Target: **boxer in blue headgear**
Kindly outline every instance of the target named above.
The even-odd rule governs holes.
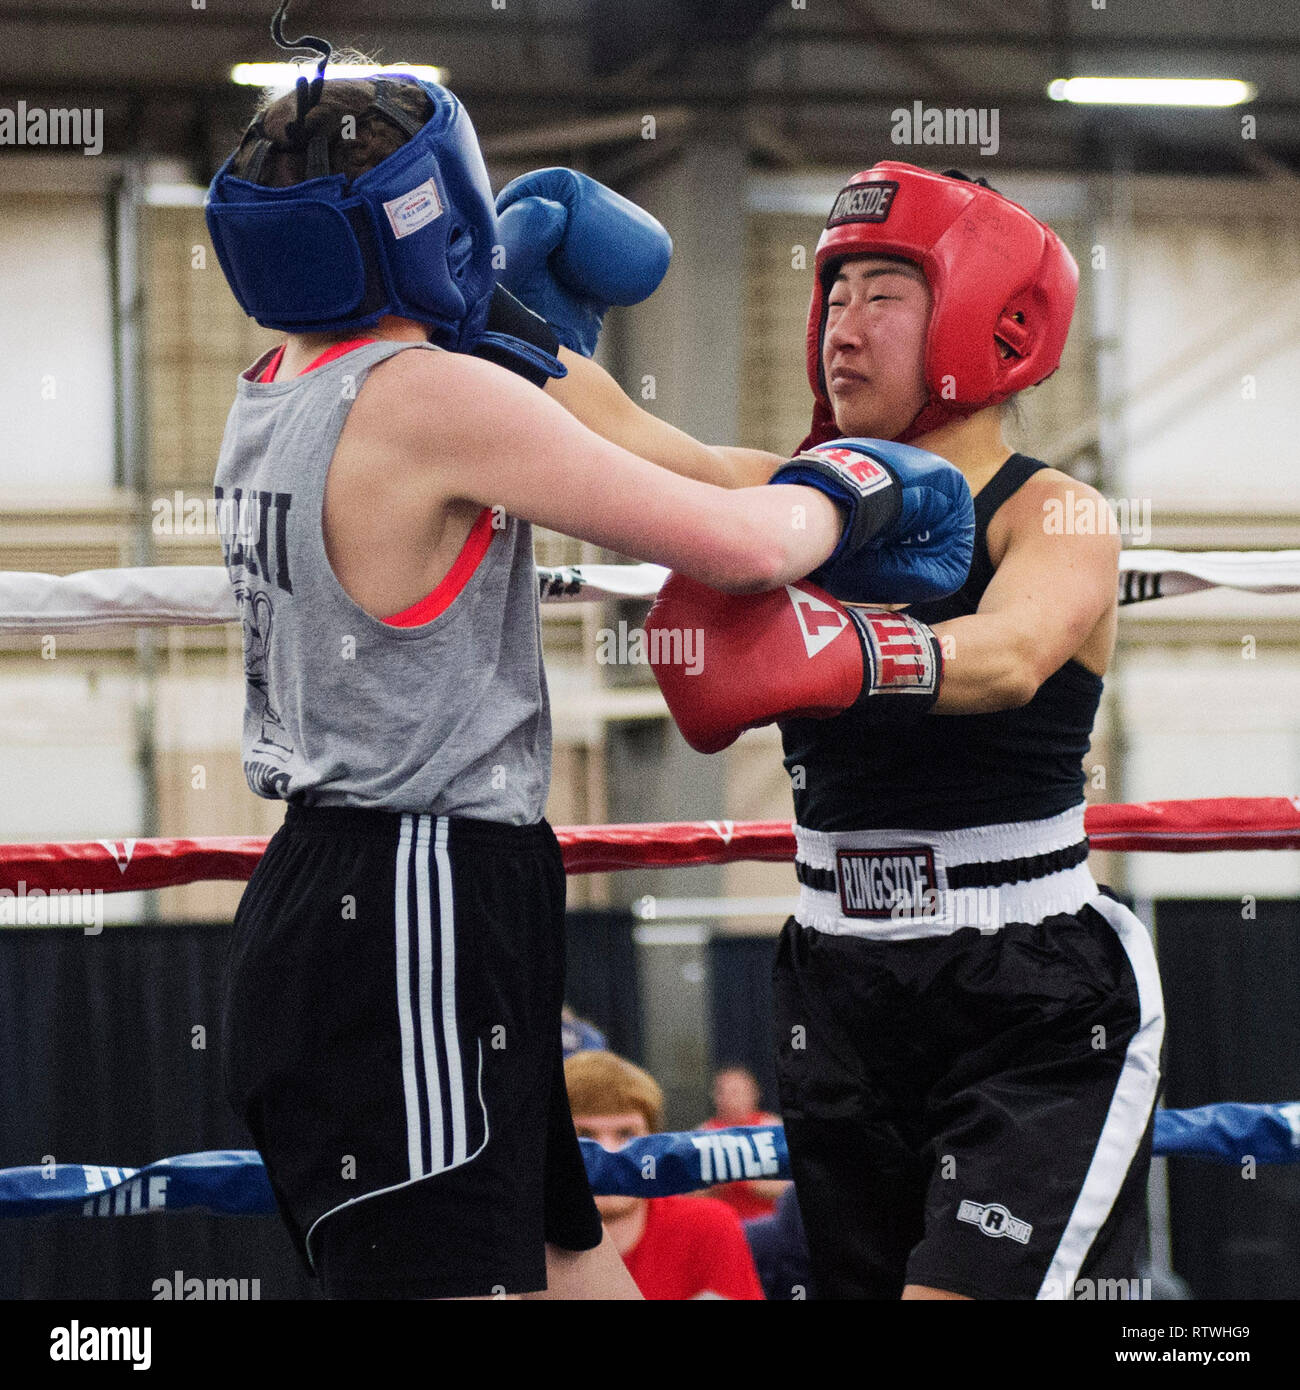
[[[311,48],[321,55],[314,80],[297,79],[297,114],[278,139],[269,132],[265,113],[251,125],[239,147],[214,177],[204,206],[208,227],[223,272],[242,309],[264,326],[292,333],[331,333],[365,329],[391,314],[428,325],[430,341],[451,350],[478,352],[547,377],[565,374],[553,352],[518,338],[518,317],[511,319],[509,334],[498,331],[500,305],[494,312],[496,219],[488,176],[470,117],[456,97],[441,86],[400,74],[375,78],[370,102],[358,112],[320,103],[331,45],[313,36],[287,42],[282,34],[283,4],[272,25],[276,42],[287,49]],[[353,177],[331,166],[331,145],[339,146],[344,119],[354,117],[359,150],[364,120],[378,118],[404,137],[403,143],[379,163]],[[306,168],[303,181],[288,179],[280,155]]]

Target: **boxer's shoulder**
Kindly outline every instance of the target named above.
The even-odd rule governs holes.
[[[542,398],[540,391],[497,363],[459,352],[433,350],[398,352],[373,368],[357,392],[350,413],[352,419],[370,426],[392,444],[408,441],[419,454],[435,453],[452,441],[466,438],[485,448],[487,439],[484,431],[508,415],[528,415],[529,407]]]
[[[1109,504],[1097,489],[1049,465],[1034,471],[1001,503],[987,523],[986,545],[990,561],[996,570],[1014,540],[1037,538],[1041,535],[1108,535],[1105,518]]]

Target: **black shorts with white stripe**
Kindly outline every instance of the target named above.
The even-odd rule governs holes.
[[[227,956],[221,1028],[226,1097],[253,1134],[295,1245],[329,1297],[428,1298],[536,1291],[545,1288],[545,1243],[573,1251],[595,1248],[602,1236],[564,1086],[560,1023],[564,984],[564,872],[557,840],[546,822],[524,827],[411,813],[291,806],[240,900]]]
[[[986,934],[972,928],[917,939],[885,940],[830,934],[787,921],[773,971],[778,1081],[792,1169],[819,1298],[897,1299],[909,1283],[982,1299],[1066,1299],[1139,1296],[1138,1262],[1146,1253],[1146,1182],[1160,1077],[1164,1022],[1159,977],[1148,932],[1133,913],[1101,894],[1073,914],[1052,915],[1037,924],[1010,923]]]

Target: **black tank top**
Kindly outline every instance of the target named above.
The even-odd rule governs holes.
[[[1103,686],[1102,679],[1072,658],[1041,685],[1031,702],[1019,708],[966,716],[929,715],[912,724],[874,727],[852,710],[828,720],[796,719],[781,723],[786,768],[792,779],[797,824],[812,829],[828,831],[900,828],[940,830],[1048,818],[1083,801],[1083,764]],[[1045,463],[1014,453],[975,498],[976,529],[973,561],[966,585],[945,600],[911,606],[907,611],[928,626],[975,612],[994,572],[987,550],[987,527],[1000,506]]]

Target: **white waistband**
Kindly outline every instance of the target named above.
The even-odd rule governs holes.
[[[991,932],[1010,922],[1036,923],[1056,913],[1074,913],[1099,892],[1085,861],[1074,866],[1023,881],[980,887],[949,887],[947,870],[959,866],[1030,858],[1068,848],[1084,839],[1083,804],[1048,819],[939,831],[901,829],[824,832],[795,826],[798,862],[809,869],[833,875],[834,886],[823,888],[802,883],[796,917],[802,925],[832,934],[899,940],[947,934],[968,926]]]
[[[846,848],[887,848],[893,846],[927,845],[943,854],[946,864],[960,864],[1001,861],[1040,855],[1073,845],[1085,837],[1083,803],[1053,817],[1041,820],[1005,823],[941,831],[904,829],[858,830],[838,832],[813,831],[795,824],[796,859],[814,868],[835,868],[837,851]]]

